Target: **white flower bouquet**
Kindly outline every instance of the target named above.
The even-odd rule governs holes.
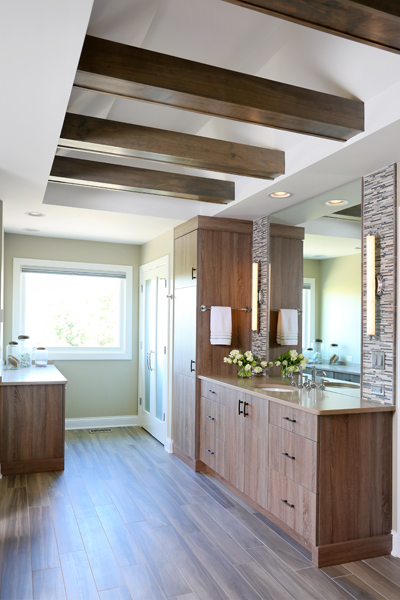
[[[276,358],[271,362],[268,363],[268,367],[279,366],[281,367],[281,376],[287,376],[294,372],[298,372],[300,369],[304,369],[309,359],[298,353],[295,349],[292,349],[287,352]]]
[[[232,350],[228,357],[224,357],[224,362],[228,364],[234,364],[238,366],[238,377],[251,377],[252,373],[261,374],[263,370],[267,365],[267,361],[258,359],[251,351],[247,351],[243,353],[239,350]]]

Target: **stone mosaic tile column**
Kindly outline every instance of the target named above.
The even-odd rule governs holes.
[[[391,165],[363,178],[363,266],[362,291],[363,295],[362,360],[362,398],[394,404],[395,396],[396,318],[396,165]],[[374,232],[376,236],[376,273],[380,273],[384,280],[384,291],[382,296],[376,299],[376,336],[368,336],[366,332],[366,251],[365,236]],[[385,352],[384,371],[371,367],[371,353],[375,350]],[[384,394],[381,396],[371,393],[371,384],[377,384],[383,386]]]
[[[259,219],[253,223],[253,262],[260,262],[259,273],[259,288],[263,293],[263,301],[259,308],[259,330],[252,333],[252,350],[254,354],[260,357],[264,357],[268,356],[268,294],[269,284],[268,280],[269,276],[268,244],[269,236],[269,217],[267,216]]]

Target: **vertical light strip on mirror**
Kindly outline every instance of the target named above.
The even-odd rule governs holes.
[[[251,324],[252,331],[258,331],[258,287],[259,265],[258,261],[252,264],[252,326]]]
[[[375,335],[375,235],[366,235],[366,248],[367,270],[367,335]]]

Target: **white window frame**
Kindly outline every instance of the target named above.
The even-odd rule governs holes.
[[[121,344],[119,348],[86,348],[80,347],[62,348],[48,347],[49,359],[54,360],[132,360],[132,286],[133,270],[132,266],[121,265],[48,260],[13,258],[13,303],[12,330],[13,340],[21,334],[30,333],[21,330],[22,316],[24,308],[21,295],[22,289],[22,267],[35,267],[79,270],[95,272],[112,272],[125,274],[125,292],[122,296],[121,317]],[[32,340],[35,344],[37,340]]]

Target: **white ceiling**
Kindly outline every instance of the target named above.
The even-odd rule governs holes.
[[[2,8],[2,24],[0,40],[2,93],[0,99],[0,198],[4,203],[4,223],[7,232],[25,233],[24,228],[38,228],[40,235],[89,239],[142,244],[181,222],[198,214],[254,219],[298,203],[352,181],[385,165],[400,161],[400,56],[296,25],[218,0],[70,0],[62,2],[51,0],[18,0]],[[86,32],[103,38],[350,98],[358,98],[365,103],[366,131],[345,143],[325,140],[207,116],[149,103],[134,101],[72,89],[80,53]],[[146,195],[47,183],[67,107],[73,112],[282,150],[286,152],[286,174],[274,182],[217,174],[218,178],[236,181],[236,202],[226,206]],[[210,177],[214,173],[141,161],[142,166]],[[277,201],[268,198],[269,191],[287,189],[294,193],[291,199]],[[28,210],[46,213],[46,218],[34,219],[25,215]],[[139,164],[126,158],[121,164]]]
[[[331,236],[308,234],[305,235],[303,250],[303,258],[305,259],[324,260],[334,258],[347,256],[355,254],[361,254],[361,242],[360,238],[346,238]]]

